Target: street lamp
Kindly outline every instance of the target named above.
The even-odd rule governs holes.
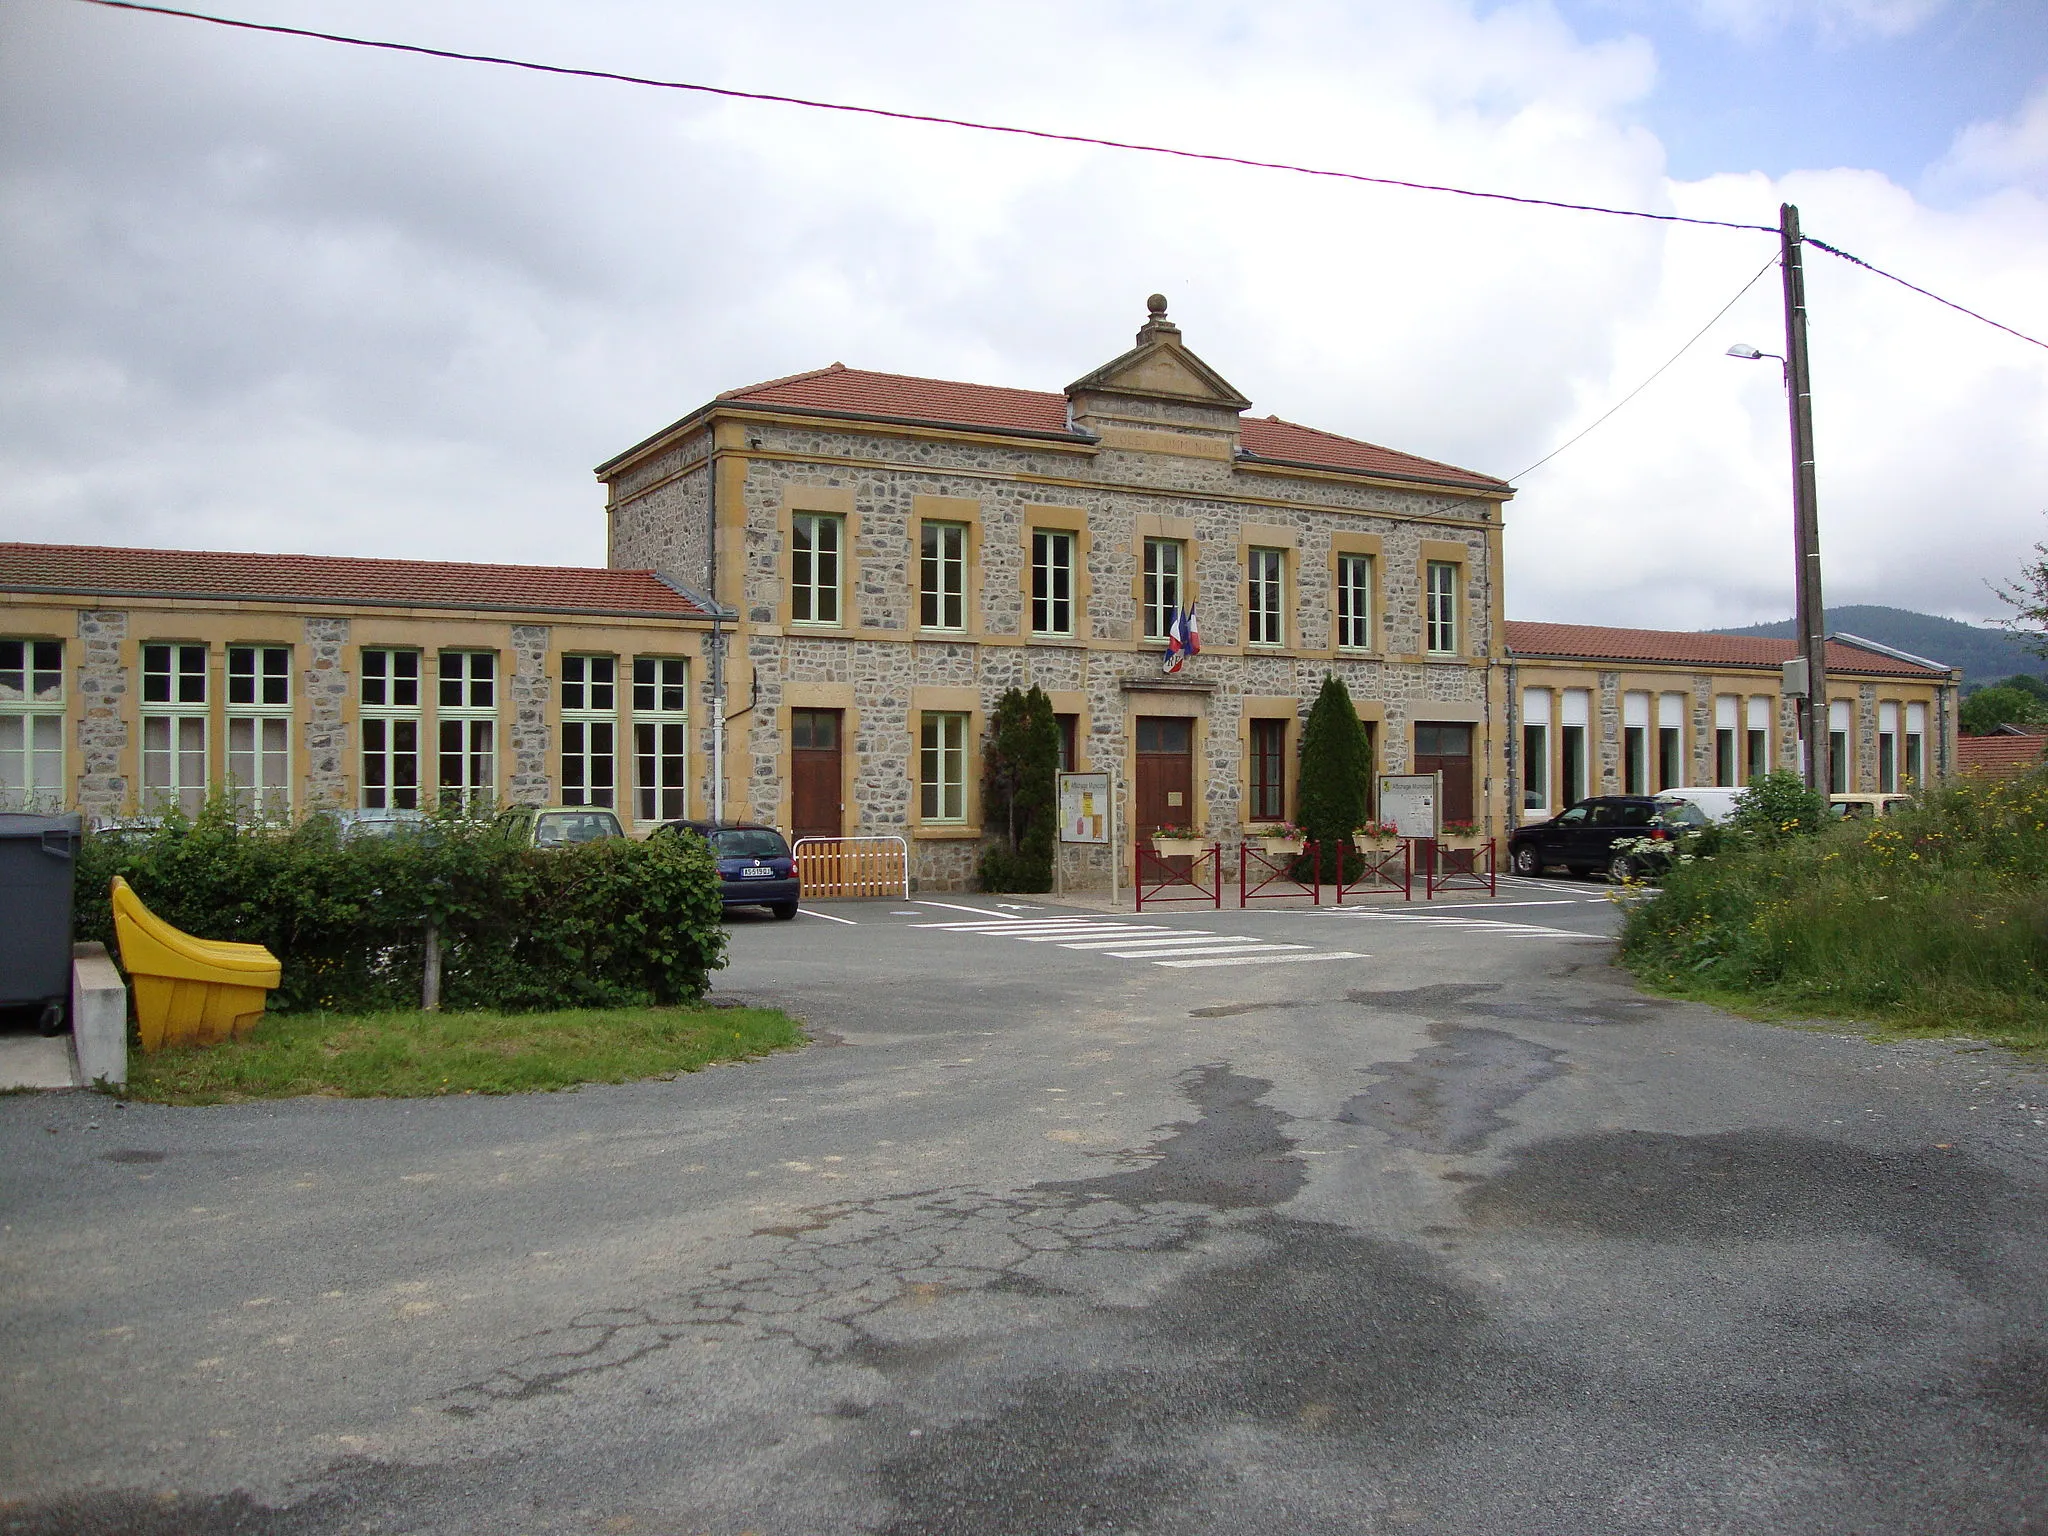
[[[1745,342],[1728,346],[1726,355],[1751,362],[1768,356],[1781,362],[1788,399],[1793,467],[1796,566],[1795,603],[1806,687],[1801,705],[1807,745],[1804,777],[1808,786],[1826,795],[1832,787],[1831,750],[1827,712],[1824,615],[1822,596],[1802,255],[1802,240],[1796,206],[1781,205],[1781,263],[1786,323],[1786,354],[1767,353]]]

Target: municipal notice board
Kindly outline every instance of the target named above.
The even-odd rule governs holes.
[[[1107,844],[1110,840],[1109,824],[1110,808],[1110,776],[1106,773],[1061,773],[1058,777],[1058,795],[1061,842],[1082,844]]]
[[[1439,830],[1440,774],[1379,775],[1379,821],[1392,823],[1403,838],[1437,838]]]

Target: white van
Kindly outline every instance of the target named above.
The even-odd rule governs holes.
[[[1693,805],[1711,822],[1725,822],[1734,812],[1737,799],[1744,792],[1740,788],[1732,787],[1701,786],[1676,788],[1660,791],[1655,798],[1660,803],[1679,801]]]

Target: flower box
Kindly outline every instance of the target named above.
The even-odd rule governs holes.
[[[1299,855],[1304,851],[1305,840],[1300,837],[1270,835],[1251,837],[1246,840],[1255,844],[1268,856]]]
[[[1208,851],[1209,845],[1202,839],[1195,837],[1176,837],[1155,835],[1151,840],[1153,850],[1156,855],[1163,858],[1186,857],[1192,858],[1199,857]]]

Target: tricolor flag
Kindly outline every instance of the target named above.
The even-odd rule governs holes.
[[[1195,605],[1191,603],[1185,611],[1183,629],[1183,642],[1187,656],[1191,657],[1200,653],[1201,648],[1195,610]]]
[[[1187,657],[1186,634],[1182,612],[1176,605],[1166,629],[1167,648],[1162,660],[1162,672],[1168,674],[1178,673]]]

